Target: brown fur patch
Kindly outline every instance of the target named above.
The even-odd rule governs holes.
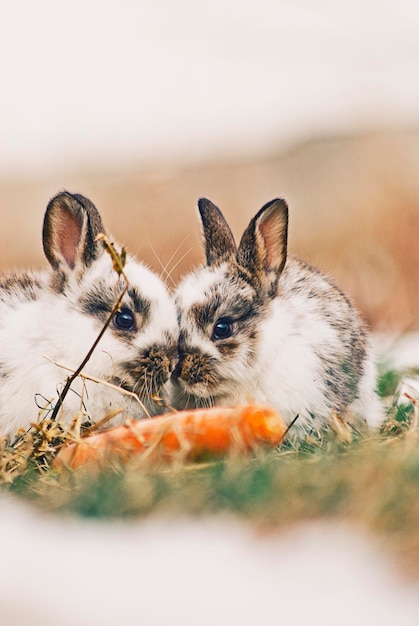
[[[240,348],[241,342],[230,338],[230,339],[219,341],[217,344],[217,348],[219,352],[222,356],[230,358],[234,358],[237,352]]]
[[[181,356],[179,363],[178,377],[189,385],[200,384],[215,384],[218,382],[213,361],[213,359],[209,356],[204,354],[198,350],[194,349]]]
[[[80,308],[89,315],[96,317],[98,321],[98,325],[103,325],[106,321],[114,308],[116,300],[124,287],[122,282],[118,284],[114,291],[110,293],[105,280],[98,282],[90,291],[82,296],[79,301]],[[138,332],[142,330],[149,321],[151,313],[151,302],[147,299],[142,297],[136,289],[130,288],[124,298],[120,309],[128,309],[135,316],[135,327],[131,329],[121,329],[113,322],[110,327],[110,330],[129,346],[136,338]]]
[[[29,272],[22,272],[0,275],[0,300],[6,304],[10,302],[12,296],[13,301],[16,298],[22,301],[32,301],[37,299],[44,286],[39,277]]]
[[[176,355],[176,346],[160,345],[156,344],[140,353],[137,358],[123,364],[123,372],[120,381],[121,386],[126,389],[137,393],[142,397],[150,395],[158,394],[161,388],[167,381],[174,367]]]
[[[229,227],[220,210],[209,199],[201,198],[198,202],[198,206],[202,224],[207,264],[208,266],[218,264],[231,257],[235,254],[237,250],[233,235]]]

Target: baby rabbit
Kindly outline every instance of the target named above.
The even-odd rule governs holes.
[[[205,242],[206,266],[186,276],[177,288],[176,301],[180,323],[179,360],[172,377],[172,403],[176,408],[253,402],[269,404],[279,411],[288,424],[298,416],[291,431],[298,437],[312,430],[320,430],[335,413],[343,419],[353,418],[355,424],[376,426],[381,418],[381,407],[375,392],[375,369],[369,347],[367,333],[358,313],[346,297],[326,276],[301,260],[287,256],[288,207],[284,200],[276,199],[266,204],[250,222],[237,248],[231,231],[219,209],[207,199],[201,199],[198,204]]]
[[[81,195],[62,192],[51,199],[46,210],[43,228],[43,248],[51,269],[44,272],[18,272],[1,275],[0,283],[0,434],[12,435],[18,427],[26,427],[37,418],[40,406],[52,410],[70,373],[55,363],[75,370],[81,363],[103,327],[126,283],[113,269],[113,260],[96,236],[105,232],[101,217],[92,202]],[[123,410],[116,421],[121,422],[127,415],[136,418],[162,411],[150,396],[158,394],[169,377],[176,359],[178,332],[177,316],[174,304],[161,280],[143,265],[128,256],[124,270],[129,286],[120,307],[83,370],[84,374],[137,394],[142,404],[135,397],[123,394],[111,387],[79,377],[75,380],[57,416],[68,424],[81,410],[96,422],[117,409]]]

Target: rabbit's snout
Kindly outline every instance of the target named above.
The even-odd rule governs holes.
[[[194,385],[203,384],[207,385],[216,383],[216,379],[214,373],[214,367],[209,357],[198,350],[193,350],[186,352],[181,352],[177,363],[172,375],[173,378],[178,381],[182,381],[186,386],[190,387]]]
[[[129,361],[124,364],[123,386],[132,390],[137,390],[142,387],[150,395],[158,393],[163,386],[168,380],[175,367],[177,352],[175,346],[168,346],[164,344],[155,344],[141,352],[139,356],[133,360]]]
[[[176,356],[176,352],[175,348],[168,350],[166,346],[161,345],[159,346],[154,346],[145,352],[139,364],[140,368],[144,371],[145,375],[153,376],[157,384],[161,386],[167,381],[175,365]]]

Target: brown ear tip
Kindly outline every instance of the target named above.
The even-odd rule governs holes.
[[[213,208],[214,204],[208,199],[204,197],[200,197],[198,201],[198,208],[201,215],[207,211],[208,210]]]
[[[51,198],[50,202],[52,202],[61,198],[73,197],[75,195],[65,189],[63,189],[61,190]]]
[[[78,194],[74,194],[66,190],[62,190],[59,192],[50,199],[46,208],[46,212],[44,218],[44,222],[46,222],[50,213],[58,209],[59,210],[65,208],[71,209],[74,205],[79,206],[80,202]]]
[[[278,220],[282,222],[288,223],[288,206],[285,200],[281,198],[276,198],[265,204],[258,212],[254,217],[253,221],[261,226],[260,224]]]
[[[282,210],[284,211],[288,211],[288,204],[285,199],[281,198],[275,198],[267,203],[262,207],[261,211],[264,211],[276,205],[277,208]]]
[[[54,205],[58,202],[60,202],[63,197],[68,197],[66,196],[70,195],[66,190],[62,190],[53,196],[49,201],[47,207],[47,211]]]
[[[214,219],[219,220],[219,219],[223,220],[224,219],[219,208],[210,200],[206,198],[201,197],[198,201],[198,208],[202,223],[206,223]]]

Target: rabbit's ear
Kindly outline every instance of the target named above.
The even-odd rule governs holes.
[[[43,242],[44,252],[51,266],[56,269],[73,270],[78,266],[85,267],[89,266],[102,250],[102,246],[95,239],[99,233],[105,233],[102,220],[96,208],[91,201],[79,194],[71,194],[65,191],[52,198],[47,207],[44,219],[43,230]]]
[[[276,291],[278,281],[285,265],[287,254],[288,207],[285,201],[281,199],[275,199],[263,206],[252,220],[243,235],[238,249],[237,258],[238,263],[250,272],[253,279],[264,287],[273,295]]]
[[[199,213],[201,217],[205,247],[207,265],[211,266],[221,262],[235,255],[237,250],[233,235],[224,217],[219,209],[209,200],[205,198],[201,198],[198,202]]]

